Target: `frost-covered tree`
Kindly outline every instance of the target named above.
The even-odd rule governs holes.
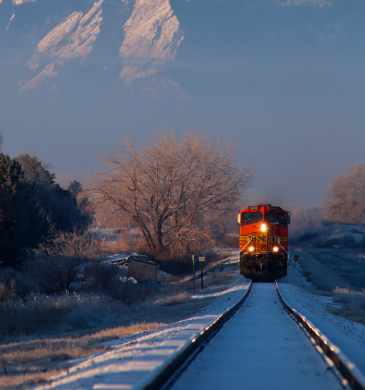
[[[353,224],[365,224],[365,162],[363,162],[358,164],[350,166],[347,171],[341,173],[334,179],[332,181],[329,189],[326,193],[323,202],[323,206],[325,219],[336,223]]]
[[[119,150],[112,155],[102,154],[102,161],[109,166],[109,172],[100,173],[91,183],[88,193],[97,205],[119,217],[123,221],[129,221],[138,226],[146,245],[151,251],[172,250],[176,253],[183,253],[186,249],[211,238],[214,233],[215,223],[235,206],[235,202],[246,190],[252,180],[252,170],[250,166],[242,168],[236,167],[235,148],[231,145],[221,145],[214,140],[191,133],[187,133],[178,140],[173,133],[156,133],[151,135],[148,145],[144,145],[126,136]]]

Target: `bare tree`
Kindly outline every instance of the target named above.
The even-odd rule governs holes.
[[[32,261],[31,266],[37,265],[37,269],[33,270],[34,275],[39,281],[43,288],[48,292],[54,292],[67,290],[75,279],[80,269],[87,261],[100,259],[100,255],[96,246],[95,246],[91,236],[86,232],[79,231],[75,230],[67,232],[60,231],[56,232],[55,236],[51,243],[41,245],[37,251],[36,257],[37,261]]]
[[[338,223],[355,224],[365,224],[365,162],[363,162],[358,164],[350,166],[347,171],[341,173],[332,181],[329,189],[326,193],[323,201],[324,215],[327,220]]]
[[[97,205],[108,209],[125,221],[132,221],[138,226],[149,249],[153,251],[168,247],[179,251],[198,242],[211,238],[212,228],[217,220],[233,207],[235,200],[240,197],[250,184],[252,179],[252,166],[236,168],[235,149],[230,143],[224,147],[217,142],[192,133],[184,134],[179,141],[173,133],[153,133],[147,146],[146,146],[129,137],[125,137],[118,151],[111,155],[103,154],[101,159],[109,168],[109,173],[101,173],[91,181],[87,192]]]

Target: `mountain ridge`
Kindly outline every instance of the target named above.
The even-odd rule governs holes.
[[[25,70],[19,71],[19,92],[28,92],[44,85],[53,85],[66,67],[81,67],[95,58],[111,58],[114,68],[119,67],[118,73],[114,77],[120,80],[124,86],[132,85],[137,80],[159,77],[154,83],[163,84],[169,79],[163,73],[177,58],[181,45],[185,41],[181,59],[196,44],[202,54],[209,50],[224,50],[234,45],[241,51],[248,45],[274,45],[277,41],[295,45],[306,40],[311,45],[323,46],[338,45],[356,39],[363,45],[364,27],[359,24],[360,11],[356,14],[346,2],[335,0],[265,0],[259,2],[250,0],[243,4],[236,0],[229,2],[203,1],[188,2],[184,0],[77,0],[0,0],[0,47],[14,53],[14,58],[20,68],[25,66]],[[347,0],[358,7],[360,3],[355,0]],[[172,79],[167,82],[176,86],[177,80]],[[219,20],[227,22],[227,27],[220,25]],[[108,67],[107,62],[104,67],[100,65],[100,71]],[[187,47],[186,40],[188,36],[189,42]]]

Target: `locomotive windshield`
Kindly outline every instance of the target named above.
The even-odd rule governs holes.
[[[265,221],[269,222],[270,223],[279,224],[282,226],[287,226],[287,221],[286,214],[284,213],[266,213],[265,216]]]
[[[263,214],[258,212],[256,213],[242,213],[241,216],[241,226],[245,225],[259,221],[262,221],[263,219]]]

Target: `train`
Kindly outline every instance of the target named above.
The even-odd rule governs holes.
[[[273,281],[282,278],[286,276],[289,261],[288,248],[288,226],[290,223],[290,212],[284,210],[280,207],[269,204],[259,204],[255,206],[249,206],[238,213],[239,235],[239,261],[240,273],[244,276],[254,281]]]

